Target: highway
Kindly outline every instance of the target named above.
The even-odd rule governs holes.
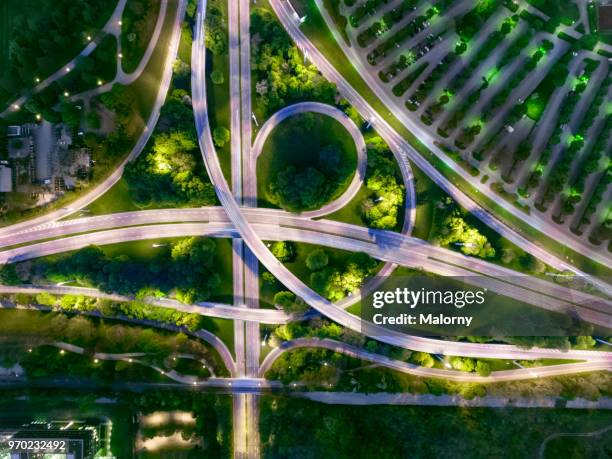
[[[292,240],[308,242],[355,251],[363,251],[380,260],[413,268],[422,268],[435,274],[465,277],[465,281],[544,308],[563,311],[568,304],[575,305],[583,318],[610,327],[611,302],[602,298],[535,277],[519,273],[483,260],[429,244],[419,239],[389,231],[375,230],[348,224],[326,220],[309,220],[280,210],[243,208],[242,213],[251,224],[256,225],[264,238],[271,240]],[[83,247],[90,243],[94,244],[110,243],[109,234],[114,234],[113,241],[128,240],[131,236],[141,239],[164,236],[162,229],[151,226],[185,222],[180,228],[193,234],[200,230],[210,235],[229,236],[236,235],[223,208],[218,207],[193,209],[163,209],[122,213],[68,220],[44,226],[35,231],[14,236],[0,237],[0,247],[19,246],[0,252],[0,262],[16,261]],[[25,246],[21,244],[60,236],[65,238]],[[126,228],[125,232],[97,234],[92,231],[115,229]],[[169,234],[179,235],[177,225]],[[134,227],[148,225],[139,229]],[[190,227],[187,223],[197,224]]]
[[[363,322],[357,317],[329,303],[333,320],[368,336],[373,336],[382,341],[390,342],[398,346],[430,353],[479,357],[505,358],[510,359],[518,358],[525,359],[552,358],[586,360],[612,360],[612,353],[593,351],[572,350],[565,352],[555,349],[542,349],[536,348],[524,349],[509,345],[467,343],[461,342],[449,342],[432,339],[400,334]],[[123,240],[129,240],[148,239],[158,237],[168,237],[188,235],[195,235],[229,237],[236,236],[236,232],[221,225],[192,223],[188,224],[155,225],[151,226],[116,229],[110,232],[99,232],[78,236],[74,238],[93,238],[86,241],[85,245],[92,241],[99,243],[114,243]],[[271,232],[277,232],[276,228],[272,227]],[[265,238],[269,235],[264,233],[261,237]],[[317,243],[315,239],[306,242]],[[318,297],[313,291],[313,298]],[[62,248],[63,252],[69,248]],[[258,231],[264,231],[258,227]]]
[[[366,253],[387,263],[383,273],[388,274],[396,264],[448,276],[468,276],[475,285],[552,310],[575,310],[592,322],[610,326],[610,301],[438,247],[410,236],[415,213],[414,185],[408,157],[415,162],[443,188],[461,204],[506,237],[558,269],[569,269],[569,265],[544,251],[515,233],[482,210],[416,153],[384,120],[380,120],[367,104],[303,36],[286,1],[269,0],[287,29],[309,57],[386,140],[397,158],[406,185],[409,216],[405,220],[403,234],[369,229],[343,223],[309,218],[323,215],[320,210],[312,214],[297,216],[278,210],[241,207],[256,204],[256,159],[265,141],[265,134],[251,146],[250,101],[249,1],[229,2],[230,50],[230,101],[232,117],[232,190],[223,175],[212,139],[206,105],[204,22],[206,0],[200,0],[192,53],[192,91],[194,112],[201,151],[209,175],[223,207],[195,209],[167,209],[123,213],[58,221],[95,201],[120,178],[125,164],[141,152],[154,129],[172,77],[172,64],[176,55],[187,0],[179,0],[170,49],[165,63],[164,76],[153,111],[139,141],[121,167],[100,185],[68,207],[26,222],[0,229],[0,262],[5,263],[71,250],[91,244],[101,245],[127,241],[191,235],[234,238],[234,288],[237,300],[233,306],[210,303],[183,305],[171,299],[157,299],[160,306],[236,320],[236,363],[224,344],[220,352],[231,373],[241,378],[217,382],[219,386],[240,387],[245,390],[274,386],[273,382],[262,381],[258,375],[288,348],[310,346],[328,348],[413,374],[476,382],[506,381],[612,368],[612,353],[585,350],[525,349],[510,345],[445,341],[402,334],[365,322],[317,294],[292,273],[269,252],[264,240],[293,240]],[[259,262],[296,294],[326,317],[348,328],[392,345],[435,354],[511,359],[581,359],[583,363],[495,372],[495,378],[417,367],[340,343],[321,340],[295,341],[273,351],[259,368],[259,323],[283,323],[292,318],[280,311],[258,309],[258,266]],[[238,453],[250,457],[258,444],[249,442],[247,433],[256,428],[257,399],[254,395],[235,398],[235,440],[239,441]],[[44,286],[37,289],[61,294],[83,292],[79,287]],[[1,287],[3,293],[33,292],[34,287]],[[350,200],[345,193],[323,212],[333,211]],[[198,333],[209,342],[220,341],[216,336],[203,330]],[[355,178],[360,186],[364,171],[359,168]],[[320,109],[331,114],[335,109],[325,106]],[[108,295],[89,290],[90,296]],[[109,298],[126,298],[109,293]],[[295,113],[295,106],[284,113]]]
[[[356,317],[339,308],[313,291],[294,275],[274,257],[249,223],[231,192],[221,170],[220,163],[213,145],[207,111],[205,73],[205,44],[201,35],[194,42],[192,61],[192,85],[194,114],[200,147],[209,177],[215,185],[218,197],[235,228],[242,238],[262,264],[294,293],[327,317],[346,327],[369,336],[378,336],[380,340],[393,345],[432,353],[471,356],[487,355],[498,358],[534,358],[535,354],[561,356],[563,352],[552,349],[521,349],[514,346],[447,342],[393,333],[388,330],[369,324],[364,324]],[[587,358],[601,358],[605,360],[610,358],[601,353],[573,350],[564,354],[581,353],[580,361],[584,356],[583,352],[587,352]]]
[[[480,207],[456,185],[445,177],[393,129],[341,75],[300,29],[300,19],[288,0],[270,0],[270,4],[285,29],[300,48],[318,68],[328,80],[335,83],[341,93],[377,131],[395,152],[399,152],[398,163],[409,158],[459,204],[501,235],[519,247],[560,271],[569,270],[586,278],[588,276],[569,263],[549,253],[535,242],[529,240],[485,210]],[[396,117],[431,151],[441,160],[475,188],[479,193],[495,202],[507,212],[522,220],[526,219],[525,215],[509,203],[498,197],[492,190],[476,181],[465,171],[459,167],[451,160],[434,144],[434,140],[426,130],[408,116],[402,108],[397,108],[397,102],[381,91],[375,79],[363,65],[353,49],[348,47],[342,40],[337,40],[338,44],[374,93],[385,105],[394,111]],[[609,256],[577,242],[549,223],[538,221],[536,226],[539,231],[556,240],[568,245],[572,249],[605,265],[611,264]],[[315,0],[329,27],[333,22],[319,0]],[[592,277],[590,281],[601,287],[606,285]],[[526,221],[535,226],[533,221]]]

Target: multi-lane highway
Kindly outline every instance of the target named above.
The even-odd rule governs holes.
[[[279,210],[271,209],[243,208],[242,212],[246,218],[266,240],[293,240],[314,243],[354,251],[363,251],[380,260],[413,268],[421,268],[434,274],[463,277],[468,283],[547,309],[558,311],[576,310],[583,319],[611,328],[612,305],[609,300],[533,276],[522,274],[480,259],[435,246],[416,238],[388,231],[370,229],[344,223],[327,220],[311,220]],[[101,244],[128,240],[132,237],[140,239],[163,236],[168,224],[174,226],[167,235],[173,234],[180,235],[180,231],[215,235],[236,236],[228,217],[222,207],[191,209],[163,209],[122,213],[68,220],[47,225],[35,230],[12,236],[0,237],[0,247],[18,246],[0,251],[0,262],[15,261],[80,248],[90,244]],[[122,231],[98,234],[94,232],[113,229],[126,228]],[[62,237],[34,244],[23,245],[32,241]],[[154,224],[163,226],[157,229]]]
[[[229,2],[230,94],[231,114],[232,190],[223,175],[211,135],[206,103],[204,20],[206,0],[199,1],[192,55],[192,85],[193,107],[202,155],[222,206],[217,208],[156,210],[115,214],[61,221],[59,220],[94,201],[120,178],[124,165],[142,151],[155,126],[170,83],[186,1],[180,0],[172,34],[172,40],[154,110],[137,145],[119,169],[99,186],[71,206],[27,222],[0,229],[0,263],[10,262],[71,250],[88,245],[191,235],[235,238],[234,306],[217,304],[183,305],[171,299],[156,299],[160,306],[234,319],[236,324],[236,362],[224,345],[222,354],[232,374],[241,377],[247,388],[263,384],[258,377],[284,350],[302,346],[324,347],[401,371],[462,381],[490,382],[607,369],[612,368],[612,352],[526,348],[509,345],[445,341],[406,335],[365,322],[317,294],[274,257],[265,245],[264,240],[292,240],[362,252],[389,263],[383,270],[386,275],[397,264],[449,276],[464,276],[475,285],[554,311],[575,311],[584,319],[609,327],[612,309],[609,299],[572,289],[441,248],[409,236],[415,217],[414,185],[408,157],[415,162],[457,201],[507,238],[557,269],[575,269],[524,238],[478,207],[453,184],[444,178],[397,134],[342,77],[300,31],[298,19],[287,1],[269,0],[272,6],[291,35],[327,78],[336,83],[342,93],[378,131],[394,151],[406,185],[408,213],[402,234],[365,228],[338,222],[308,218],[323,215],[321,211],[297,216],[278,210],[256,208],[256,160],[267,135],[282,117],[297,113],[302,108],[290,107],[274,116],[252,145],[251,121],[249,1]],[[340,343],[324,340],[297,340],[273,351],[259,368],[259,322],[283,323],[291,318],[280,311],[258,309],[258,267],[259,261],[286,286],[326,317],[348,328],[393,345],[435,354],[512,359],[576,359],[584,363],[496,372],[492,378],[435,369],[427,369],[400,362]],[[249,456],[259,447],[257,442],[249,443],[247,433],[256,427],[256,397],[238,398],[235,406],[237,451]],[[0,293],[47,291],[63,294],[85,294],[84,288],[45,286],[37,287],[1,287]],[[361,155],[357,172],[348,192],[325,208],[324,213],[335,210],[347,202],[363,179],[365,159]],[[336,117],[346,126],[347,117],[331,107],[320,106],[320,112]],[[365,154],[363,139],[354,125],[349,128],[361,153]],[[599,286],[609,295],[609,286],[600,282]],[[87,290],[90,296],[107,295],[96,291]],[[119,295],[108,295],[118,301],[128,299]]]

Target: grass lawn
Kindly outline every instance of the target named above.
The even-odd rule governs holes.
[[[88,206],[90,212],[83,215],[102,215],[119,212],[143,210],[134,204],[129,195],[129,187],[127,182],[123,177],[114,185],[109,189],[98,199]],[[81,215],[77,213],[70,216],[73,218],[79,217]]]
[[[122,63],[123,70],[128,73],[133,72],[138,66],[145,53],[153,34],[160,10],[161,0],[128,0],[126,4],[122,18],[122,29],[121,33],[122,49],[123,58]]]
[[[542,247],[563,259],[567,258],[576,266],[588,273],[605,278],[612,275],[612,270],[568,248],[557,241],[550,238],[500,207],[496,202],[475,192],[471,184],[457,175],[453,167],[446,165],[432,153],[396,118],[392,115],[384,104],[376,97],[338,45],[336,39],[327,26],[313,0],[293,0],[307,12],[307,18],[300,28],[361,96],[401,135],[424,157],[452,182],[459,187],[477,203],[486,209],[488,209],[504,222],[529,239],[537,240]]]
[[[326,219],[343,222],[360,226],[366,226],[362,218],[362,206],[365,200],[372,195],[372,192],[362,185],[355,197],[339,210],[321,218]]]
[[[346,17],[341,14],[340,9],[341,0],[322,0],[325,7],[330,14],[343,39],[348,46],[351,46],[349,38],[346,29],[348,26],[348,21]]]
[[[492,336],[492,329],[496,332],[494,336],[523,336],[527,335],[536,336],[559,336],[567,325],[567,317],[520,301],[509,297],[499,295],[492,292],[485,292],[485,302],[481,305],[472,305],[470,310],[473,317],[473,321],[470,327],[470,335],[479,336]],[[468,291],[478,291],[478,288],[469,286],[469,279],[448,277],[425,273],[399,266],[383,283],[377,290],[393,291],[397,288],[407,288],[413,290],[423,289],[433,291],[443,291],[457,289]],[[454,330],[452,326],[435,330],[426,325],[416,325],[412,327],[400,330],[405,333],[422,331],[433,335],[458,336],[465,333],[464,328],[460,326]],[[350,307],[348,311],[356,315],[360,315],[367,320],[372,315],[371,299],[365,299]],[[426,312],[436,314],[444,312],[448,306],[438,307],[432,304]],[[363,309],[368,305],[368,310]]]
[[[229,70],[229,54],[215,55],[208,50],[206,52],[206,76],[208,112],[211,131],[220,126],[230,130],[230,111]],[[223,147],[216,147],[222,171],[230,187],[232,178],[231,169],[231,141],[226,143]],[[210,76],[213,71],[218,71],[223,74],[224,80],[222,84],[213,84]]]
[[[328,145],[340,144],[343,155],[343,162],[350,164],[350,170],[355,171],[357,164],[357,153],[355,144],[351,136],[339,122],[324,115],[313,113],[295,115],[283,121],[275,128],[267,139],[257,163],[258,200],[260,206],[271,207],[272,205],[267,199],[268,184],[272,182],[278,173],[291,164],[299,170],[312,166],[316,166],[318,152]],[[354,172],[343,180],[343,184],[334,191],[330,201],[341,195],[349,184]],[[300,127],[307,117],[314,120],[312,127],[307,129]]]

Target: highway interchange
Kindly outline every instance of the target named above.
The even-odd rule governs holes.
[[[100,185],[67,207],[29,221],[0,229],[0,263],[6,263],[72,250],[89,245],[190,235],[234,238],[234,305],[211,303],[184,305],[172,299],[155,299],[155,305],[234,320],[235,357],[220,340],[206,339],[222,356],[232,375],[229,383],[235,389],[259,387],[270,384],[262,379],[272,364],[283,352],[300,347],[326,348],[414,375],[484,383],[612,369],[612,354],[600,351],[543,349],[537,348],[525,349],[510,345],[457,342],[411,336],[387,330],[361,320],[345,310],[357,297],[342,302],[342,308],[324,299],[293,274],[272,255],[266,244],[270,240],[291,240],[363,252],[387,263],[382,272],[388,275],[396,264],[448,276],[467,276],[473,284],[553,311],[576,312],[585,320],[612,328],[610,299],[574,290],[432,245],[410,235],[415,216],[414,182],[408,159],[422,169],[459,203],[509,240],[558,270],[570,270],[580,275],[585,275],[568,263],[545,251],[536,242],[528,240],[479,207],[455,185],[446,179],[401,137],[350,85],[299,29],[299,19],[287,0],[270,0],[270,4],[297,45],[346,98],[389,144],[398,162],[407,190],[406,222],[401,233],[374,230],[318,218],[337,210],[349,202],[361,185],[365,172],[365,146],[358,129],[333,107],[305,104],[289,107],[270,118],[252,143],[250,75],[249,1],[229,2],[230,85],[232,176],[231,188],[222,172],[210,130],[206,97],[204,23],[206,0],[200,0],[192,52],[192,101],[201,151],[210,178],[215,186],[221,206],[213,208],[152,210],[61,220],[80,209],[85,208],[118,181],[126,164],[140,154],[154,130],[172,78],[172,64],[177,52],[186,0],[179,0],[170,47],[154,109],[138,142],[121,166]],[[360,155],[356,174],[346,192],[338,199],[318,211],[296,215],[278,210],[257,208],[256,164],[268,134],[282,119],[305,110],[310,110],[329,115],[341,121],[353,135]],[[494,372],[486,377],[454,371],[419,367],[331,340],[303,339],[285,343],[273,351],[260,363],[260,323],[282,324],[294,318],[279,310],[259,309],[259,262],[288,288],[324,316],[346,327],[393,345],[434,354],[529,360],[544,358],[581,360],[577,363]],[[234,447],[238,457],[259,457],[257,394],[244,394],[234,397]],[[61,286],[1,286],[0,293],[47,292],[58,294],[79,294],[122,301],[130,298],[77,287]],[[610,286],[597,279],[590,280],[609,297]],[[407,126],[421,138],[419,128],[407,122]],[[424,143],[435,153],[437,148],[423,138]]]

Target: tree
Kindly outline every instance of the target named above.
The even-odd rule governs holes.
[[[179,78],[184,78],[190,75],[191,71],[191,68],[189,64],[183,61],[179,58],[177,58],[173,65],[173,70],[175,77]]]
[[[491,246],[486,237],[479,232],[476,228],[469,226],[461,216],[457,210],[448,216],[443,222],[439,235],[435,238],[435,242],[443,246],[459,245],[463,253],[467,255],[473,255],[482,258],[490,258],[495,256],[495,249]]]
[[[63,122],[70,127],[75,128],[79,125],[81,117],[81,110],[77,109],[75,105],[68,102],[62,102],[60,105],[60,111]]]
[[[415,364],[425,367],[429,368],[433,367],[434,363],[434,359],[430,354],[423,352],[413,352],[410,357],[410,361]]]
[[[17,274],[16,269],[14,264],[5,264],[0,267],[0,284],[7,285],[17,285],[22,282]]]
[[[289,262],[294,260],[296,255],[295,245],[291,242],[283,241],[279,241],[272,243],[270,249],[272,253],[279,261],[284,262]]]
[[[211,73],[210,77],[213,84],[219,85],[223,84],[225,80],[223,72],[222,72],[218,70],[213,70]]]
[[[481,376],[489,376],[491,372],[490,364],[489,363],[484,361],[478,360],[475,368],[476,372]]]
[[[329,258],[325,250],[321,249],[318,249],[311,252],[307,257],[305,261],[306,265],[311,271],[315,271],[327,266],[328,262],[329,262]]]
[[[222,148],[230,139],[230,131],[222,126],[217,126],[213,131],[213,141],[217,147]]]
[[[286,291],[280,291],[274,295],[273,301],[275,305],[281,306],[284,311],[290,314],[304,312],[308,308],[306,304],[300,299],[295,296],[292,292]]]
[[[469,372],[473,372],[476,367],[476,363],[474,359],[465,357],[453,357],[450,362],[452,367],[457,370],[462,371]]]

